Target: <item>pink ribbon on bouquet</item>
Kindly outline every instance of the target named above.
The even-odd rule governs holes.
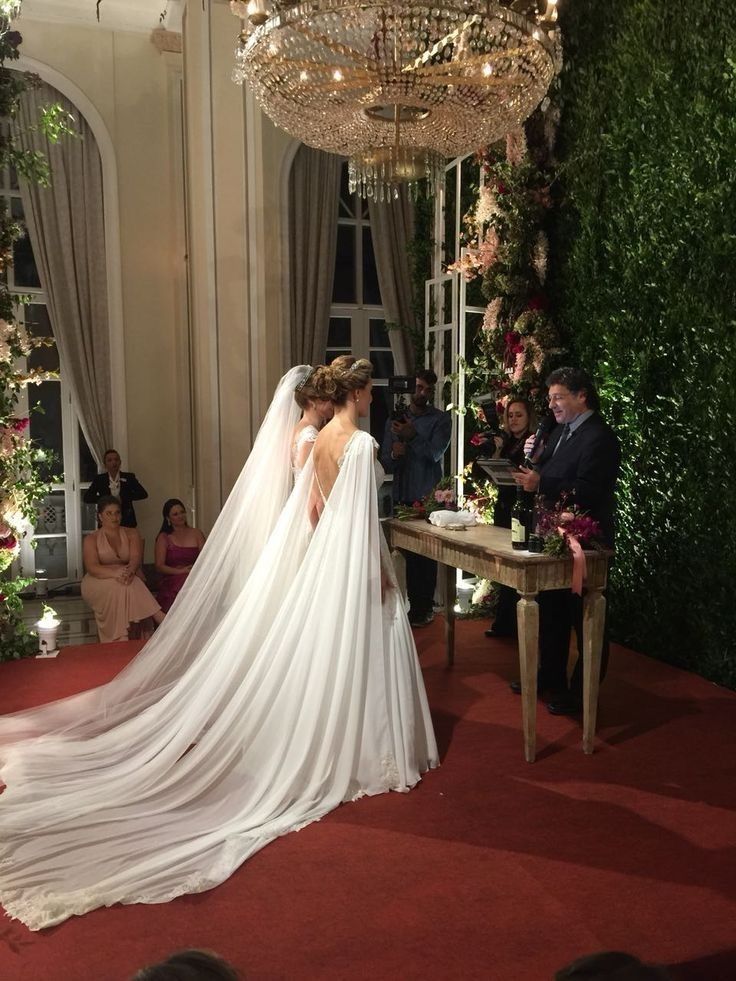
[[[575,536],[565,532],[561,526],[558,531],[566,538],[572,553],[573,561],[573,569],[571,589],[574,594],[582,596],[583,585],[586,575],[587,570],[585,554],[579,541]]]

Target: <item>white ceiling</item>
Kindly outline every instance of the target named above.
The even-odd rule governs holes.
[[[96,0],[23,0],[20,16],[17,21],[17,27],[22,31],[23,20],[39,20],[52,23],[61,23],[116,30],[122,30],[148,33],[156,27],[163,26],[172,31],[181,31],[182,13],[186,0],[152,0],[100,0],[98,26]],[[160,24],[160,16],[166,8],[167,12],[164,21]]]

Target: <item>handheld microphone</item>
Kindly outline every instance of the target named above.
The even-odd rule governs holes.
[[[534,443],[530,454],[525,455],[524,462],[524,466],[530,469],[536,469],[533,458],[546,442],[551,431],[556,424],[555,416],[550,413],[541,419],[534,437]]]

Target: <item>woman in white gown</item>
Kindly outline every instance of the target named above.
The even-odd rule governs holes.
[[[33,930],[57,924],[72,915],[117,902],[164,902],[184,893],[204,891],[224,881],[246,858],[275,838],[318,819],[342,802],[367,794],[409,789],[438,757],[411,632],[396,590],[388,589],[382,604],[381,532],[377,512],[375,454],[372,438],[356,430],[346,444],[333,484],[326,469],[322,514],[312,534],[309,517],[314,471],[312,456],[251,571],[239,584],[232,580],[238,564],[226,567],[224,581],[210,568],[211,579],[194,570],[163,626],[128,670],[128,679],[0,723],[0,778],[8,785],[0,798],[0,903]],[[370,363],[330,368],[336,407],[366,405]],[[203,603],[210,633],[187,617],[185,596],[198,605],[192,585],[204,582],[228,598]],[[215,567],[221,554],[205,561],[215,530],[198,562]],[[199,633],[196,652],[188,643],[187,628]],[[175,671],[163,664],[165,653],[179,662]],[[89,710],[88,719],[75,724],[73,714]],[[270,498],[271,486],[262,483],[260,497]],[[222,612],[216,623],[209,620],[213,608]],[[15,743],[21,734],[46,733]],[[168,644],[160,646],[169,620]],[[175,630],[180,608],[184,628]],[[159,638],[158,654],[147,653]]]
[[[292,470],[295,483],[301,473],[319,432],[333,414],[333,405],[329,400],[319,398],[312,383],[316,369],[311,369],[296,386],[294,397],[303,414],[295,427],[292,448]]]

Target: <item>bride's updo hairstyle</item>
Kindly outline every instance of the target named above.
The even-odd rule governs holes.
[[[340,355],[330,365],[319,367],[315,372],[310,381],[317,394],[315,398],[328,400],[337,405],[344,405],[348,400],[350,393],[365,388],[371,378],[373,369],[372,363],[366,359],[356,359],[351,355]]]
[[[323,397],[316,392],[314,385],[315,374],[320,369],[311,369],[298,384],[294,392],[294,397],[297,405],[303,411],[307,409],[310,401],[314,401]]]

